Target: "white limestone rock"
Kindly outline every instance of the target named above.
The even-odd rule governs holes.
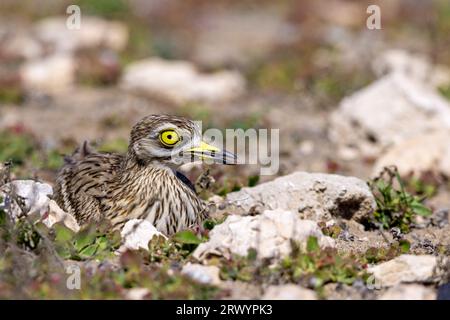
[[[337,110],[331,114],[329,135],[331,140],[341,149],[354,149],[359,156],[372,157],[378,157],[386,148],[427,132],[442,128],[450,129],[450,103],[431,86],[399,72],[395,72],[385,76],[341,101]]]
[[[277,210],[267,210],[260,215],[252,216],[244,216],[234,215],[228,216],[224,222],[214,227],[210,234],[210,240],[199,245],[193,253],[194,258],[201,260],[210,254],[221,255],[228,258],[234,254],[242,256],[246,256],[251,248],[256,249],[258,258],[280,258],[287,255],[291,252],[291,241],[296,241],[302,246],[306,246],[307,239],[311,236],[317,237],[320,247],[332,247],[336,244],[332,238],[324,236],[316,222],[308,220],[301,220],[296,213],[279,209]]]
[[[20,69],[20,74],[23,85],[26,90],[31,92],[36,91],[51,94],[60,92],[68,89],[72,87],[75,81],[76,62],[71,54],[56,54],[44,58],[31,60],[25,63]]]
[[[126,46],[128,42],[128,29],[125,24],[117,21],[110,21],[97,17],[82,15],[79,29],[69,29],[66,25],[67,17],[49,17],[37,22],[34,27],[34,32],[37,38],[46,45],[51,47],[56,52],[73,52],[77,50],[102,47],[118,51],[123,50]]]
[[[132,288],[128,290],[127,291],[125,295],[125,299],[130,300],[141,300],[145,299],[146,296],[150,294],[150,291],[146,288]]]
[[[216,266],[209,266],[198,264],[188,263],[183,266],[181,273],[200,283],[204,284],[213,285],[220,285],[222,281],[221,282],[220,275],[220,269]]]
[[[358,178],[327,174],[298,172],[281,177],[269,182],[261,184],[251,188],[244,188],[239,191],[228,194],[225,200],[237,208],[232,212],[245,213],[258,206],[264,209],[282,209],[300,213],[303,218],[315,220],[323,219],[328,220],[334,216],[358,220],[368,216],[375,208],[375,200],[366,183]]]
[[[378,55],[372,64],[373,71],[379,76],[381,76],[392,73],[400,73],[408,77],[414,78],[415,80],[432,85],[434,87],[438,87],[450,83],[450,69],[444,66],[434,65],[424,56],[418,54],[414,54],[400,49],[389,49]]]
[[[198,102],[217,103],[233,100],[243,94],[245,90],[245,80],[238,72],[232,71],[221,71],[210,74],[205,74],[198,72],[194,65],[189,62],[183,61],[169,61],[158,58],[151,58],[135,62],[127,66],[121,81],[121,87],[128,90],[137,92],[168,101],[175,104],[182,104],[194,101]]]
[[[409,255],[405,254],[388,261],[369,268],[368,272],[372,273],[375,278],[375,283],[383,287],[389,287],[397,285],[401,283],[412,283],[416,282],[425,283],[430,283],[437,280],[439,272],[439,261],[438,257],[430,255]]]
[[[123,242],[121,246],[118,250],[119,252],[123,252],[127,250],[136,250],[143,249],[148,250],[148,244],[151,239],[155,236],[161,236],[165,238],[167,237],[158,231],[150,222],[142,219],[132,219],[127,221],[121,231],[122,242]]]
[[[13,220],[17,220],[21,215],[33,216],[37,216],[46,226],[50,228],[56,223],[61,222],[73,231],[78,232],[80,228],[75,218],[61,209],[56,202],[49,198],[53,194],[53,190],[50,185],[30,180],[16,180],[4,185],[0,189],[0,197],[4,199],[0,206],[4,208]],[[17,202],[21,203],[20,207]]]
[[[436,300],[436,295],[437,297],[436,291],[428,287],[422,285],[416,284],[401,284],[394,287],[390,288],[377,299],[382,300]]]
[[[432,172],[450,177],[450,130],[441,129],[414,137],[401,142],[389,149],[375,163],[372,173],[375,177],[386,166],[395,165],[402,176],[412,174],[418,176],[422,173],[427,172]]]
[[[286,284],[284,285],[270,286],[266,289],[264,294],[261,299],[264,300],[318,300],[317,294],[313,290],[307,289],[295,284]]]

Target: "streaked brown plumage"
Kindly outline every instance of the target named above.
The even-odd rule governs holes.
[[[92,221],[100,221],[106,218],[111,221],[113,228],[119,228],[130,219],[136,218],[149,220],[159,231],[169,235],[183,229],[198,224],[207,217],[207,208],[205,203],[198,197],[187,179],[175,170],[177,166],[188,161],[208,158],[220,163],[234,163],[234,155],[221,151],[202,142],[200,129],[190,120],[173,116],[151,115],[138,122],[131,131],[130,143],[126,155],[100,153],[92,150],[85,144],[74,152],[71,157],[66,157],[66,163],[58,174],[55,190],[55,201],[67,212],[73,215],[80,224]]]

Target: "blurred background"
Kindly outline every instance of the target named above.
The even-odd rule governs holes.
[[[141,117],[154,113],[176,114],[203,121],[205,128],[280,128],[280,176],[299,170],[338,173],[368,178],[382,165],[400,160],[404,174],[417,167],[424,172],[439,170],[438,174],[445,173],[446,158],[448,133],[440,130],[449,126],[450,72],[450,6],[449,0],[289,1],[128,0],[32,1],[1,0],[0,5],[0,161],[13,160],[13,174],[19,178],[34,178],[52,183],[57,169],[62,165],[62,154],[69,153],[86,139],[102,151],[125,152],[130,128]],[[218,167],[210,168],[216,182],[213,192],[222,194],[275,177],[259,177],[258,166]],[[366,23],[370,15],[366,10],[371,3],[381,8],[381,30],[368,30]],[[67,28],[66,23],[71,14],[65,11],[74,3],[81,9],[81,27],[78,31]],[[186,172],[194,181],[202,170],[197,167],[189,167]],[[433,146],[440,145],[437,151],[420,148]]]

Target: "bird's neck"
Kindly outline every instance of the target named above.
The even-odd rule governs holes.
[[[146,160],[139,159],[133,151],[129,150],[124,158],[119,175],[123,178],[128,179],[131,172],[135,176],[151,172],[155,172],[159,171],[162,172],[166,172],[173,173],[170,167],[165,165],[158,161],[150,159]]]

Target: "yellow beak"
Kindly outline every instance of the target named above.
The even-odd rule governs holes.
[[[191,156],[191,160],[203,160],[210,159],[217,163],[228,164],[236,164],[236,156],[232,153],[225,150],[220,150],[219,148],[210,145],[202,141],[199,146],[194,147],[183,151],[183,153],[187,153]]]
[[[188,152],[192,152],[190,153],[197,152],[220,152],[220,149],[216,147],[210,145],[202,141],[199,146],[186,150]]]

